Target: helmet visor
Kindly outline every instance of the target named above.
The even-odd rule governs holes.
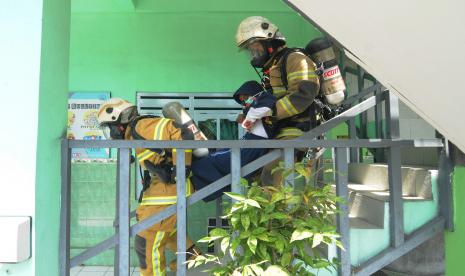
[[[263,43],[262,42],[264,41],[255,41],[247,45],[246,49],[250,56],[250,60],[253,67],[259,68],[263,67],[266,62],[270,57]]]
[[[112,139],[111,134],[111,129],[109,125],[107,124],[102,124],[100,127],[101,131],[102,129],[103,134],[106,139],[110,140]]]
[[[253,38],[245,42],[241,45],[239,51],[247,50],[249,52],[264,51],[262,44],[259,39]]]

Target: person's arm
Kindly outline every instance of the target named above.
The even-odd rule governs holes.
[[[140,165],[144,169],[148,169],[145,165],[145,160],[149,161],[154,164],[158,164],[164,156],[164,150],[160,149],[156,152],[150,149],[141,148],[137,148],[136,153],[137,159]],[[145,140],[154,140],[154,133],[159,121],[152,119],[144,119],[137,122],[136,129],[137,134]]]
[[[169,132],[169,140],[183,140],[182,135],[182,130],[174,125],[173,121],[169,120],[171,121],[166,125],[167,131],[168,134]],[[190,167],[191,166],[192,158],[192,149],[186,149],[185,152],[185,163],[186,167]],[[176,160],[177,156],[176,151],[174,148],[172,151],[173,165],[176,166]]]
[[[288,87],[287,90],[287,95],[279,99],[276,104],[276,114],[278,121],[298,114],[306,110],[312,103],[314,99],[318,94],[320,87],[318,76],[316,73],[316,67],[312,60],[300,52],[290,53],[288,57],[286,66]]]
[[[267,116],[271,116],[273,112],[271,108],[267,107],[263,107],[253,108],[254,107],[250,108],[245,118],[242,123],[242,127],[248,130],[250,130],[257,119],[258,120],[259,120]]]

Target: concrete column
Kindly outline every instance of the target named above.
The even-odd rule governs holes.
[[[32,257],[27,261],[17,264],[0,264],[0,275],[58,275],[58,246],[60,175],[60,138],[66,127],[66,119],[68,79],[70,0],[7,0],[0,2],[0,97],[2,104],[0,111],[2,122],[2,134],[0,138],[0,216],[32,216]],[[35,262],[35,255],[47,256],[47,262]],[[34,236],[40,237],[37,241]]]

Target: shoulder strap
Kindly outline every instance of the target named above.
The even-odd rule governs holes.
[[[136,140],[147,140],[136,131],[136,126],[139,121],[143,119],[152,118],[160,118],[159,116],[149,115],[145,115],[143,116],[139,116],[137,117],[129,123],[129,125],[131,129],[131,136]],[[150,148],[149,150],[151,151],[159,154],[162,155],[164,154],[164,150],[162,149]]]
[[[280,67],[281,79],[283,85],[286,89],[287,90],[288,89],[287,72],[287,67],[286,69],[287,61],[288,57],[291,53],[300,52],[306,55],[306,53],[304,49],[300,48],[287,48],[286,50],[285,48],[282,58],[282,62]]]

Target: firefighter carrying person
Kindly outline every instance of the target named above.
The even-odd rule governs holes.
[[[112,98],[101,105],[98,114],[98,121],[107,139],[142,140],[182,140],[191,138],[186,131],[174,124],[173,120],[154,116],[138,116],[134,105],[122,99]],[[176,151],[169,149],[152,149],[136,148],[137,161],[145,171],[144,176],[144,187],[139,200],[140,204],[136,212],[136,217],[139,222],[159,212],[177,202],[175,177]],[[135,240],[135,249],[139,260],[141,275],[146,276],[153,276],[165,275],[165,248],[176,252],[177,239],[176,230],[176,215],[172,215],[136,235]],[[186,150],[186,172],[188,172],[192,157],[192,151]],[[195,253],[194,246],[191,240],[187,238],[186,248],[188,253]],[[186,197],[190,195],[194,190],[187,177]],[[175,269],[175,261],[169,264],[171,271]]]
[[[275,105],[276,99],[270,92],[265,90],[257,81],[247,81],[237,90],[233,96],[237,103],[243,105],[243,111],[242,116],[238,117],[238,122],[246,131],[245,135],[240,140],[255,140],[274,139],[276,132],[275,119],[271,116]],[[226,175],[231,173],[231,149],[220,149],[201,158],[195,160],[192,164],[192,175],[191,180],[196,190],[200,190]],[[267,153],[269,149],[263,148],[240,148],[241,167],[261,157]],[[231,192],[231,186],[229,185],[203,199],[207,202],[222,196],[224,192]],[[247,179],[254,175],[254,172],[244,177]]]
[[[257,69],[261,69],[261,78],[264,88],[271,91],[277,99],[274,116],[276,117],[278,128],[276,139],[294,139],[301,136],[306,132],[317,125],[315,110],[313,105],[315,98],[319,95],[320,85],[316,64],[306,55],[300,51],[296,51],[286,46],[286,39],[279,31],[277,26],[267,19],[260,16],[252,16],[245,19],[239,24],[236,35],[236,46],[250,54],[251,64],[260,76]],[[279,160],[266,165],[262,172],[262,183],[267,184],[276,184],[281,183],[281,174],[271,175],[272,169],[278,164]]]

